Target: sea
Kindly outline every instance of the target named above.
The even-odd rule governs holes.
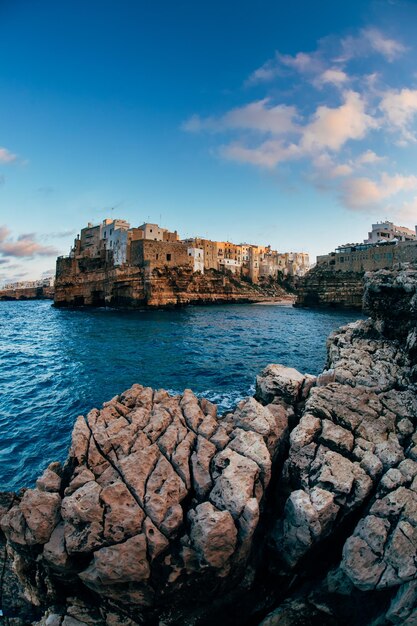
[[[75,418],[115,396],[135,383],[165,389],[175,394],[189,388],[219,405],[219,414],[231,408],[241,399],[253,394],[256,374],[269,363],[281,363],[317,375],[326,363],[326,338],[331,331],[360,317],[357,311],[296,309],[290,306],[252,304],[190,307],[176,310],[120,311],[106,308],[73,310],[55,309],[49,301],[22,301],[18,302],[0,302],[0,491],[31,487],[48,462],[65,460]]]

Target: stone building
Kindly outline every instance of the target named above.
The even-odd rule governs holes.
[[[80,236],[75,242],[74,248],[78,254],[89,257],[95,257],[99,252],[101,244],[101,225],[94,226],[92,223],[88,223],[87,227],[81,229]]]
[[[181,242],[169,242],[158,240],[154,241],[146,239],[132,241],[130,245],[130,260],[131,264],[147,268],[151,270],[160,267],[168,267],[189,266],[193,264],[192,257],[189,256],[187,245]]]
[[[317,266],[326,266],[335,271],[350,272],[361,272],[372,271],[380,269],[390,269],[397,263],[417,261],[417,241],[395,241],[378,244],[351,244],[339,247],[333,252],[327,255],[317,256]]]

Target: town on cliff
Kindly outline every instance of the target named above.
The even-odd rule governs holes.
[[[200,237],[180,239],[177,231],[171,231],[153,223],[145,223],[138,227],[131,227],[127,220],[108,218],[97,225],[89,223],[76,238],[68,256],[59,256],[56,263],[56,276],[33,281],[6,284],[0,292],[0,300],[33,299],[54,299],[56,306],[173,306],[194,303],[255,302],[270,300],[294,302],[296,306],[331,306],[361,308],[363,295],[363,278],[366,272],[381,269],[390,269],[399,264],[417,261],[417,231],[386,220],[372,224],[370,232],[362,242],[339,245],[333,252],[317,256],[315,265],[310,265],[309,256],[306,252],[279,252],[268,245],[215,241]]]
[[[214,241],[198,237],[180,240],[177,231],[171,231],[152,223],[145,223],[138,227],[131,227],[127,221],[119,219],[106,219],[99,225],[88,224],[77,237],[69,256],[57,258],[55,289],[55,306],[107,306],[173,306],[194,303],[261,301],[267,298],[282,297],[286,295],[285,290],[277,286],[272,291],[264,288],[280,276],[284,279],[304,276],[309,268],[309,255],[303,252],[280,253],[267,246],[243,243],[237,244],[226,241]]]

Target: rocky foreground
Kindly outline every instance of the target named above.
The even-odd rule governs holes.
[[[318,378],[278,365],[269,365],[257,378],[256,397],[243,400],[234,411],[219,418],[216,406],[186,390],[180,397],[137,385],[76,421],[69,456],[64,466],[52,462],[33,488],[17,494],[2,494],[0,514],[3,534],[1,595],[6,624],[52,626],[217,625],[364,625],[417,624],[417,270],[409,269],[391,272],[381,271],[366,278],[365,304],[372,318],[343,327],[328,339],[328,367]]]

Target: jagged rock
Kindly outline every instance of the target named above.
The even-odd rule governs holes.
[[[270,404],[275,398],[281,398],[290,404],[296,402],[300,395],[301,390],[306,377],[293,368],[291,368],[280,365],[270,364],[256,377],[256,397],[265,404]]]
[[[156,615],[168,600],[175,607],[182,603],[184,579],[197,598],[202,594],[197,589],[207,580],[205,595],[209,601],[213,586],[227,589],[229,574],[237,584],[243,579],[271,475],[272,463],[287,436],[287,417],[285,408],[278,406],[271,411],[252,398],[241,402],[234,413],[219,419],[215,405],[199,399],[188,389],[183,395],[173,397],[163,390],[156,391],[135,385],[130,389],[77,420],[65,472],[55,465],[50,466],[39,480],[37,490],[27,490],[3,517],[3,529],[11,544],[22,551],[18,558],[33,565],[33,554],[25,551],[31,546],[39,549],[36,566],[52,601],[66,577],[82,598],[91,588],[106,603],[110,600],[114,605],[113,614],[121,616],[126,603],[134,607],[139,621]],[[63,622],[96,623],[92,603],[82,612],[63,613]],[[33,584],[24,568],[17,568],[18,579],[26,590]],[[57,613],[52,613],[44,620],[55,621]],[[62,503],[57,488],[64,493]],[[107,616],[111,608],[102,608]]]
[[[209,502],[205,502],[196,507],[195,511],[190,511],[188,515],[191,522],[190,539],[194,548],[201,556],[204,562],[213,567],[218,568],[222,568],[233,554],[236,546],[237,531],[231,515],[228,511],[221,511],[217,509]]]

